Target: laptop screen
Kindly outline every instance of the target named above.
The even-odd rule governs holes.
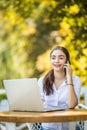
[[[38,85],[37,78],[27,78],[25,79],[15,79],[3,80],[3,82],[6,92],[8,100],[10,110],[19,111],[44,111],[43,104],[42,100],[41,99],[40,91]]]

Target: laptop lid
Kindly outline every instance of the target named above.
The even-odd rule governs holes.
[[[15,111],[44,111],[43,104],[42,100],[41,99],[40,91],[38,85],[37,78],[27,78],[25,79],[15,79],[3,80],[3,82],[6,92],[9,105],[9,109]]]

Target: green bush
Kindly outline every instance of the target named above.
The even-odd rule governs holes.
[[[0,79],[0,89],[1,89],[5,88],[3,86],[3,79]]]
[[[6,99],[7,99],[7,97],[5,93],[4,94],[0,94],[0,101]]]

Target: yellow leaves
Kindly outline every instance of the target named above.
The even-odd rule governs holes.
[[[80,17],[80,20],[78,17],[77,21],[79,26],[82,26],[83,23],[84,25],[85,19],[86,18]]]
[[[25,27],[23,31],[22,29],[22,35],[24,36],[28,36],[36,33],[36,29],[30,26],[26,26],[26,29]]]
[[[67,22],[67,18],[64,18],[62,22],[60,24],[61,29],[59,31],[60,35],[63,36],[67,36],[65,41],[69,43],[73,38],[74,36],[74,34],[70,28],[70,24]]]
[[[48,1],[50,0],[43,0],[41,5],[45,7],[45,6],[49,6],[50,4],[54,9],[55,7],[58,2],[57,2],[53,0]]]
[[[73,37],[73,33],[70,33],[69,36],[66,37],[65,40],[67,44],[70,43],[74,36]]]
[[[42,21],[47,24],[48,23],[50,22],[50,19],[46,18]]]
[[[9,20],[10,24],[15,25],[15,24],[19,24],[20,23],[22,19],[13,11],[10,12],[9,11],[6,17],[7,20]]]
[[[69,35],[72,31],[70,29],[70,25],[67,21],[69,20],[65,17],[61,23],[60,22],[60,27],[61,29],[59,31],[60,35],[64,36]]]
[[[79,59],[73,58],[72,61],[73,64],[72,67],[74,71],[76,67],[77,73],[79,72],[81,72],[85,71],[87,64],[86,66],[87,62],[87,61],[85,57],[83,56]],[[78,69],[78,70],[77,71],[77,69]]]
[[[75,26],[76,22],[75,24],[75,19],[71,18],[69,18],[68,22],[70,25],[71,26]]]
[[[83,53],[86,57],[87,55],[87,48],[84,48],[83,51]],[[87,58],[86,59],[87,61]]]
[[[67,19],[66,16],[60,24],[60,27],[65,29],[69,29],[70,27],[71,26],[67,23]]]
[[[70,7],[68,11],[69,14],[77,14],[80,10],[79,6],[76,4],[75,4],[71,6]]]
[[[75,74],[79,76],[80,76],[81,80],[82,80],[82,84],[85,85],[87,85],[86,81],[87,79],[86,77],[87,73],[87,48],[84,48],[86,44],[87,43],[83,43],[79,40],[77,41],[76,42],[76,48],[72,45],[74,44],[69,44],[67,45],[66,43],[66,47],[67,46],[70,53],[71,61],[71,65],[73,72],[73,74]],[[78,50],[79,46],[83,49],[82,50]],[[77,55],[81,55],[78,59]],[[85,55],[83,55],[79,54],[81,53]]]
[[[36,26],[33,20],[34,19],[28,18],[30,19],[27,19],[25,23],[21,25],[22,34],[23,36],[27,36],[32,35],[36,33]]]
[[[80,65],[80,69],[83,70],[85,69],[87,65],[87,61],[86,57],[82,56],[80,60],[79,61]]]
[[[39,56],[36,63],[36,66],[39,71],[46,71],[50,69],[51,68],[50,59],[50,55],[48,50],[47,52]]]
[[[70,29],[66,27],[68,26],[66,24],[62,24],[62,27],[59,31],[59,32],[61,36],[65,36],[70,33]]]

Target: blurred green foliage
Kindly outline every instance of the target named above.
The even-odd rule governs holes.
[[[0,0],[0,79],[16,78],[35,77],[39,77],[49,70],[50,69],[49,54],[51,48],[56,45],[61,45],[66,47],[69,51],[71,56],[71,60],[73,71],[74,74],[78,75],[82,79],[83,85],[83,86],[87,86],[87,2],[84,0],[60,0],[62,1],[54,0],[23,0],[25,1],[19,0]]]
[[[5,94],[0,94],[0,101],[5,100],[3,99],[7,99],[7,95],[4,93]]]

